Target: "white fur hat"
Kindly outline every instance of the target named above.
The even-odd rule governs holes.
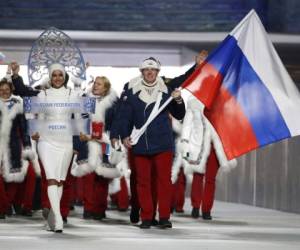
[[[51,80],[53,71],[58,70],[62,72],[63,72],[64,79],[65,79],[66,75],[65,69],[63,65],[58,63],[53,63],[55,64],[51,64],[49,67],[49,77]]]
[[[139,68],[141,71],[146,68],[150,68],[160,70],[160,66],[161,66],[159,61],[152,57],[145,59],[142,63]]]

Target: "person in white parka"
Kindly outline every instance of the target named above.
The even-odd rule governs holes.
[[[73,150],[72,135],[56,136],[56,137],[37,132],[31,136],[34,140],[38,140],[38,153],[41,161],[44,168],[48,185],[47,192],[51,207],[48,217],[48,225],[50,230],[57,232],[63,232],[63,222],[60,210],[60,202],[63,190],[63,183],[65,180],[73,155]],[[63,65],[56,63],[49,66],[49,75],[51,86],[50,88],[40,92],[38,97],[43,98],[56,99],[68,99],[77,94],[75,92],[65,86],[65,81],[66,73]],[[41,119],[57,121],[71,119],[71,113],[65,113],[64,109],[56,108],[51,113],[39,114]]]
[[[216,132],[203,113],[204,109],[204,105],[192,95],[187,104],[187,111],[183,123],[181,139],[183,151],[182,154],[187,166],[193,174],[193,178],[191,191],[192,217],[197,218],[199,217],[199,210],[201,204],[202,218],[206,220],[211,220],[211,210],[213,206],[215,189],[215,180],[219,168],[226,170],[228,170],[236,166],[237,163],[235,159],[228,161],[221,142]],[[203,178],[205,183],[203,184]]]

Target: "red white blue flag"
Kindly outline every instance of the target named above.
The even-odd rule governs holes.
[[[300,95],[298,90],[283,65],[270,40],[257,14],[252,10],[247,15],[221,43],[207,58],[201,65],[186,81],[182,86],[188,90],[206,106],[206,114],[221,140],[228,159],[232,159],[252,150],[274,142],[300,134]]]

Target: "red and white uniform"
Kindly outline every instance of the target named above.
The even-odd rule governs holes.
[[[103,154],[105,153],[107,145],[110,145],[109,135],[105,130],[106,111],[111,108],[117,100],[117,94],[112,90],[104,97],[89,95],[96,98],[96,102],[95,113],[91,115],[91,122],[101,124],[102,130],[102,134],[101,139],[88,141],[88,157],[87,161],[77,163],[75,159],[71,172],[75,177],[82,177],[83,181],[84,192],[83,194],[84,210],[93,214],[96,215],[104,214],[107,207],[107,201],[109,190],[109,185],[112,179],[121,177],[121,171],[116,167],[113,168],[105,166],[108,164],[103,162]],[[120,180],[114,183],[114,192],[118,192],[120,189]]]
[[[0,164],[1,184],[0,199],[3,203],[0,210],[6,209],[13,204],[22,206],[24,203],[27,209],[31,211],[31,206],[35,181],[35,174],[27,159],[33,160],[34,154],[31,148],[30,138],[27,134],[27,127],[25,117],[23,111],[23,102],[21,98],[13,95],[8,99],[0,102],[0,160],[1,166]],[[26,192],[27,196],[25,198],[23,193]],[[23,183],[25,178],[27,183]],[[6,183],[4,190],[4,182]]]
[[[200,204],[202,204],[202,212],[210,212],[213,205],[215,189],[215,179],[219,168],[220,168],[226,171],[236,166],[237,163],[235,159],[228,161],[224,152],[224,149],[218,136],[214,129],[203,114],[204,105],[200,101],[193,97],[187,102],[187,111],[183,123],[181,139],[182,143],[183,156],[186,166],[189,170],[186,172],[193,171],[193,178],[191,196],[192,206],[195,208],[200,208]],[[203,181],[205,181],[204,187],[203,185]]]

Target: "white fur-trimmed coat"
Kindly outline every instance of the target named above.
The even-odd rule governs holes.
[[[26,175],[28,168],[29,162],[24,159],[34,160],[34,154],[30,147],[30,140],[28,140],[28,145],[22,145],[28,147],[23,149],[20,155],[18,156],[20,161],[20,166],[12,166],[11,157],[12,151],[15,148],[11,148],[10,145],[11,140],[16,140],[10,137],[16,136],[17,131],[14,133],[10,133],[13,128],[13,124],[18,115],[23,114],[23,102],[21,98],[16,96],[11,96],[9,100],[11,106],[10,110],[4,102],[0,101],[1,116],[0,135],[0,162],[2,162],[1,171],[3,177],[6,182],[22,182]],[[22,130],[22,127],[17,128]],[[22,131],[23,134],[27,131]],[[24,119],[25,122],[25,116]]]
[[[187,160],[188,167],[194,172],[201,173],[206,173],[206,165],[208,157],[211,151],[211,145],[213,145],[215,149],[221,170],[228,171],[237,165],[236,159],[228,161],[226,156],[220,139],[214,128],[203,114],[204,107],[202,103],[198,100],[193,97],[187,102],[187,109],[183,124],[181,138],[182,143],[183,141],[182,150],[183,158]]]
[[[88,156],[87,161],[81,162],[76,162],[76,157],[73,161],[73,165],[71,170],[71,174],[77,177],[80,177],[86,175],[95,171],[97,174],[107,178],[116,178],[121,176],[121,174],[117,168],[109,168],[105,166],[102,162],[102,150],[101,143],[92,140],[88,142]],[[91,122],[101,122],[105,125],[105,115],[107,110],[112,107],[117,100],[117,95],[114,90],[110,90],[108,94],[102,98],[96,98],[96,103],[95,114],[91,114]],[[109,135],[103,131],[102,137],[101,141],[110,145]],[[90,96],[94,96],[91,93]]]

